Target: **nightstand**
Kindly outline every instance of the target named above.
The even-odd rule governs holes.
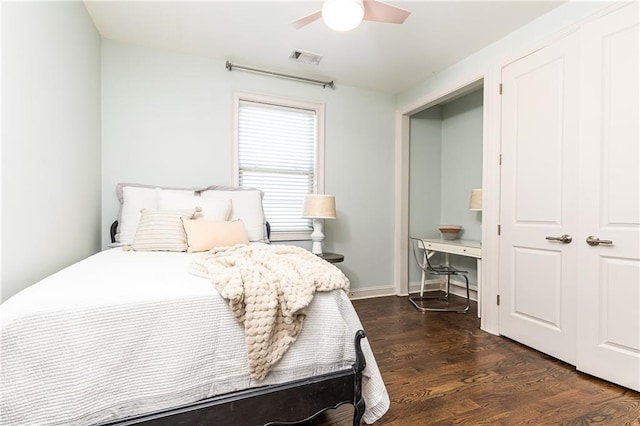
[[[325,260],[330,263],[338,263],[344,261],[344,255],[336,253],[325,252],[321,255],[318,256],[322,258]]]

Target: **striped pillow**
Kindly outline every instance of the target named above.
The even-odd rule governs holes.
[[[187,246],[185,230],[182,222],[182,218],[191,219],[201,210],[199,206],[195,208],[187,210],[162,210],[142,209],[139,223],[131,248],[137,251],[164,251],[183,252],[187,250]]]

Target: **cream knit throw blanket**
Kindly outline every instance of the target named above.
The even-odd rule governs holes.
[[[294,343],[302,327],[306,314],[305,309],[311,301],[316,291],[349,290],[349,280],[338,268],[306,250],[298,247],[285,245],[237,245],[232,247],[224,247],[213,249],[204,256],[193,261],[191,265],[191,273],[211,280],[222,297],[227,299],[238,321],[244,324],[250,374],[254,379],[261,380],[266,376],[270,368],[280,360],[290,345]]]

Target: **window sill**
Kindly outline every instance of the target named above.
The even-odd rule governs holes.
[[[270,241],[306,241],[311,240],[311,231],[306,232],[272,232],[270,236]]]

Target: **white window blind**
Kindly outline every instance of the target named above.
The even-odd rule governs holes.
[[[277,237],[277,233],[307,233],[311,231],[311,220],[301,218],[304,196],[314,192],[317,175],[318,114],[316,110],[238,99],[238,182],[241,187],[261,189],[265,193],[263,203],[266,217],[271,226],[272,236]]]

